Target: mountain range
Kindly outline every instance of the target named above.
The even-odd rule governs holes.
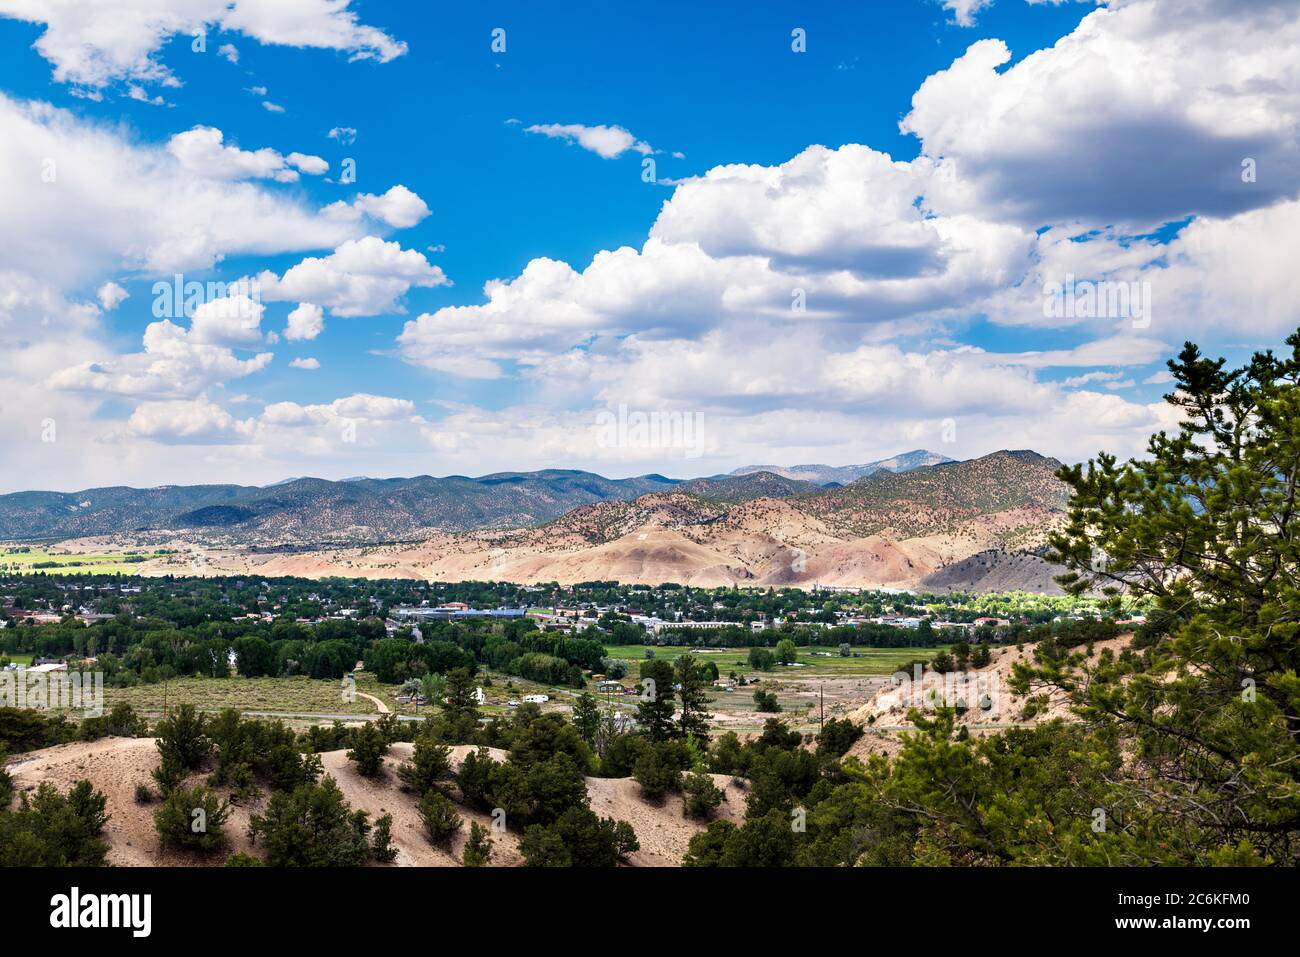
[[[0,540],[27,541],[184,529],[208,537],[225,533],[251,541],[316,542],[388,541],[422,536],[432,531],[453,532],[536,525],[593,502],[629,500],[653,492],[675,489],[712,501],[742,501],[761,496],[781,497],[817,491],[821,487],[887,470],[904,471],[949,460],[932,452],[917,451],[861,466],[797,466],[792,469],[748,467],[723,476],[683,480],[654,475],[612,480],[594,473],[572,470],[495,473],[474,478],[464,476],[393,478],[354,477],[336,481],[306,477],[286,479],[263,487],[236,485],[164,486],[142,489],[119,486],[69,492],[30,491],[0,495]]]
[[[29,493],[0,497],[0,537],[53,536],[88,538],[69,547],[102,549],[107,541],[173,545],[172,553],[140,565],[142,574],[342,575],[450,580],[675,582],[712,586],[722,585],[1025,589],[1053,591],[1053,568],[1041,557],[1048,533],[1066,520],[1067,487],[1054,476],[1061,463],[1033,452],[1004,450],[974,459],[916,465],[901,472],[882,467],[845,484],[822,484],[762,470],[681,481],[654,475],[612,481],[591,473],[554,470],[469,477],[350,480],[298,479],[265,488],[222,486],[92,490],[72,495]]]
[[[431,530],[456,531],[537,524],[590,502],[632,498],[678,486],[679,482],[656,475],[612,480],[583,471],[548,470],[524,473],[497,473],[474,478],[464,476],[328,480],[301,477],[262,487],[232,485],[168,486],[146,489],[107,487],[70,493],[23,492],[0,496],[0,539],[13,541],[110,535],[161,530],[190,531],[204,537],[227,535],[248,541],[331,542],[379,541],[415,537]]]

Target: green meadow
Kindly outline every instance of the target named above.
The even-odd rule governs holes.
[[[35,574],[43,572],[62,574],[136,574],[140,563],[156,556],[156,552],[116,552],[73,554],[37,547],[19,547],[0,548],[0,572],[12,574]]]
[[[769,675],[775,677],[816,676],[891,675],[906,663],[916,660],[927,660],[947,646],[920,648],[877,648],[854,646],[851,657],[840,657],[838,645],[799,647],[796,666],[776,665]],[[689,649],[700,659],[714,662],[723,676],[734,670],[745,675],[752,672],[748,662],[749,648],[710,649]],[[644,659],[646,650],[653,651],[655,657],[672,661],[688,648],[674,646],[612,645],[606,644],[607,657],[630,661],[632,675],[636,675],[636,663]]]

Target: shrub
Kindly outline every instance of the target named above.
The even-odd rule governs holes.
[[[300,784],[315,780],[320,774],[319,758],[301,753],[295,734],[280,723],[244,719],[232,707],[209,721],[207,732],[217,749],[216,766],[210,781],[215,785],[229,784],[245,792],[252,791],[254,775],[261,775],[274,789],[291,790]]]
[[[582,770],[568,754],[556,754],[548,760],[538,763],[523,773],[524,793],[519,801],[512,802],[502,794],[503,788],[493,788],[493,805],[507,809],[507,813],[532,823],[549,823],[573,806],[585,806],[588,801],[585,777]],[[503,775],[507,780],[517,766],[512,754],[511,761],[503,767]],[[512,807],[512,803],[521,804],[523,813],[519,814],[520,808]]]
[[[487,802],[487,795],[492,786],[493,773],[497,763],[492,758],[486,748],[480,748],[467,754],[462,762],[457,779],[464,798],[473,805],[483,808],[492,806]]]
[[[418,794],[422,795],[435,788],[443,781],[451,777],[452,773],[449,748],[425,733],[416,739],[412,760],[401,765],[397,772],[402,783]]]
[[[776,696],[773,692],[759,688],[754,691],[753,698],[755,705],[757,711],[765,713],[778,713],[782,711],[782,707],[779,703]]]
[[[170,716],[159,721],[156,730],[158,748],[164,763],[171,761],[184,772],[198,769],[211,752],[213,745],[206,733],[207,720],[191,704],[183,704]]]
[[[221,801],[215,792],[202,784],[191,788],[181,786],[172,789],[154,816],[155,825],[162,843],[167,846],[210,853],[224,843],[223,826],[230,814],[228,803]]]
[[[472,822],[469,836],[462,853],[462,865],[468,867],[477,867],[484,866],[489,863],[493,854],[493,842],[488,835],[488,830],[476,822]]]
[[[709,767],[714,773],[740,775],[744,773],[746,765],[746,754],[744,748],[735,732],[729,731],[720,736],[709,751]]]
[[[864,733],[863,728],[847,718],[828,720],[817,737],[818,753],[838,758],[845,754]]]
[[[692,837],[689,843],[687,852],[681,864],[686,867],[718,867],[724,851],[729,840],[736,830],[736,826],[732,822],[724,820],[715,820],[709,824],[708,829]]]
[[[714,783],[711,777],[706,774],[697,773],[688,775],[683,779],[682,786],[686,815],[697,819],[707,819],[713,816],[723,800],[724,794]]]
[[[443,795],[435,791],[428,791],[418,804],[418,811],[427,833],[430,843],[436,846],[449,847],[453,838],[462,825],[462,821],[453,803]]]
[[[160,794],[164,797],[174,789],[182,784],[186,777],[186,772],[175,757],[165,754],[158,768],[151,773],[159,787]]]
[[[374,859],[381,863],[390,863],[396,859],[398,851],[392,844],[392,826],[393,820],[391,814],[385,814],[376,821],[371,844],[371,852]]]
[[[16,811],[0,813],[0,866],[96,867],[105,864],[108,846],[101,836],[108,819],[105,796],[94,789],[89,781],[81,780],[65,796],[49,782],[42,782],[32,796],[23,795]]]
[[[573,867],[572,859],[562,837],[552,828],[540,824],[529,827],[520,842],[519,849],[524,858],[527,867]]]
[[[368,838],[370,827],[365,811],[355,811],[348,805],[335,781],[327,776],[319,783],[301,784],[291,792],[280,791],[273,793],[264,814],[251,817],[249,832],[252,842],[262,840],[266,847],[266,863],[274,867],[297,866],[361,866],[372,853]]]
[[[373,778],[379,776],[383,770],[383,757],[387,753],[389,744],[383,729],[374,722],[369,722],[354,730],[352,737],[352,749],[347,752],[347,758],[356,764],[357,772],[363,776]]]
[[[629,855],[639,849],[639,843],[630,824],[608,818],[600,818],[587,807],[572,808],[550,826],[536,825],[529,827],[520,843],[520,849],[529,867],[612,867],[626,862]]]
[[[94,740],[107,736],[132,737],[144,737],[148,730],[147,722],[135,712],[129,703],[118,703],[109,714],[85,719],[80,724],[78,735],[82,740]]]
[[[793,863],[795,836],[788,813],[778,810],[772,810],[757,818],[748,819],[744,825],[729,834],[717,864],[723,867],[766,867],[789,866]]]
[[[238,852],[228,856],[224,864],[225,867],[261,867],[266,865],[260,858],[243,852]]]
[[[616,735],[609,741],[602,759],[600,771],[602,776],[614,778],[630,776],[642,749],[648,746],[648,742],[642,737],[635,734],[621,733]]]
[[[58,737],[53,722],[35,711],[4,706],[0,711],[0,746],[6,746],[10,751],[17,752],[41,748],[58,742]]]
[[[661,744],[645,746],[642,750],[633,769],[633,777],[641,787],[643,797],[652,802],[659,803],[668,792],[676,790],[680,785],[682,770],[689,765],[689,752],[677,742],[666,742]]]

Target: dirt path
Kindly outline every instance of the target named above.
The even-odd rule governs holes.
[[[379,698],[367,693],[358,690],[354,693],[360,697],[365,698],[375,705],[380,715],[391,714],[389,707]]]

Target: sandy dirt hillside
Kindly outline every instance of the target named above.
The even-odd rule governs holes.
[[[1016,726],[1029,726],[1058,718],[1070,718],[1070,703],[1059,691],[1049,695],[1047,705],[1028,718],[1023,716],[1027,698],[1012,693],[1010,682],[1015,664],[1033,662],[1035,646],[1031,644],[1018,651],[1015,647],[994,648],[989,666],[966,672],[967,680],[957,681],[931,671],[924,672],[920,681],[899,684],[892,680],[884,681],[866,703],[846,716],[865,728],[867,733],[850,750],[850,755],[863,759],[872,754],[895,754],[902,745],[901,734],[916,730],[907,720],[907,714],[912,707],[928,708],[933,700],[949,704],[965,699],[970,708],[958,714],[957,720],[977,736]],[[1117,655],[1132,643],[1132,633],[1095,643],[1086,663],[1093,664],[1105,651]],[[981,707],[987,694],[988,708]]]
[[[33,790],[46,780],[65,791],[84,777],[105,794],[110,818],[105,835],[110,845],[109,864],[121,866],[203,866],[221,864],[229,853],[240,851],[258,853],[248,842],[248,819],[265,808],[265,793],[255,802],[232,806],[232,814],[224,829],[229,843],[223,851],[210,856],[180,853],[160,847],[152,819],[158,803],[138,804],[134,796],[137,783],[154,784],[150,776],[160,761],[153,738],[108,738],[93,742],[67,744],[19,755],[8,764],[17,793]],[[400,790],[396,768],[411,755],[413,745],[398,742],[391,746],[382,780],[371,780],[358,775],[342,750],[321,754],[325,773],[336,780],[352,807],[370,812],[372,822],[385,813],[393,815],[393,840],[398,852],[395,866],[458,866],[471,820],[490,827],[490,817],[459,806],[464,825],[453,841],[451,853],[429,845],[416,809],[416,795]],[[633,866],[678,866],[692,836],[704,826],[684,817],[681,797],[673,795],[657,806],[645,803],[632,779],[586,779],[592,808],[598,815],[625,820],[633,826],[641,847],[629,860]],[[712,776],[726,796],[718,816],[737,822],[742,821],[746,796],[726,775]],[[494,833],[493,866],[522,865],[516,833]],[[453,764],[458,766],[471,747],[452,747]],[[506,753],[492,750],[493,758],[504,759]]]

